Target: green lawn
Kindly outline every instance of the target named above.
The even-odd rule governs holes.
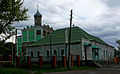
[[[11,68],[6,68],[0,67],[0,74],[29,74],[29,71],[23,69]]]
[[[71,69],[67,68],[59,67],[55,68],[51,68],[48,66],[44,66],[42,69],[38,68],[32,68],[28,69],[24,68],[26,69],[20,68],[6,68],[0,67],[0,74],[28,74],[32,72],[35,74],[42,74],[44,72],[59,72],[64,71],[77,70],[88,70],[97,69],[94,67],[86,67],[88,66],[82,67],[72,67]]]

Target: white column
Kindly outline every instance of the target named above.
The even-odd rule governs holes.
[[[43,28],[41,26],[41,38],[43,38]]]
[[[36,29],[34,29],[34,31],[35,35],[34,36],[36,42]]]
[[[68,36],[67,34],[68,32],[66,27],[65,34],[65,42],[68,43]]]
[[[29,42],[29,31],[27,31],[27,42]]]
[[[23,41],[23,34],[22,32],[21,39],[22,37],[22,43]],[[23,33],[23,30],[22,31]]]

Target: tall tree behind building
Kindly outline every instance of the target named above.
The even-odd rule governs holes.
[[[0,34],[2,38],[3,36],[4,40],[4,41],[11,37],[14,33],[13,30],[15,28],[10,25],[16,22],[23,21],[28,19],[28,17],[27,13],[28,9],[27,9],[23,7],[22,7],[24,0],[0,0]],[[3,34],[5,35],[2,35]]]

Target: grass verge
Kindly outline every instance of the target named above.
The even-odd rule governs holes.
[[[0,74],[29,74],[29,71],[22,69],[12,68],[8,68],[0,67]]]
[[[79,67],[75,66],[70,69],[66,67],[67,68],[59,67],[55,68],[51,68],[51,67],[47,65],[45,66],[44,67],[40,69],[41,68],[29,68],[31,69],[24,68],[26,69],[20,68],[8,68],[0,67],[0,74],[30,74],[28,73],[37,74],[42,74],[44,72],[57,72],[68,71],[81,70],[92,70],[97,68],[93,67],[87,67],[89,66]]]

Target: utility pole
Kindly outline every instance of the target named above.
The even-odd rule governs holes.
[[[68,58],[69,64],[69,68],[71,68],[71,54],[70,50],[71,38],[71,31],[72,19],[72,15],[73,13],[71,9],[70,13],[71,11],[70,18],[70,22],[69,35],[69,40],[68,53]]]

